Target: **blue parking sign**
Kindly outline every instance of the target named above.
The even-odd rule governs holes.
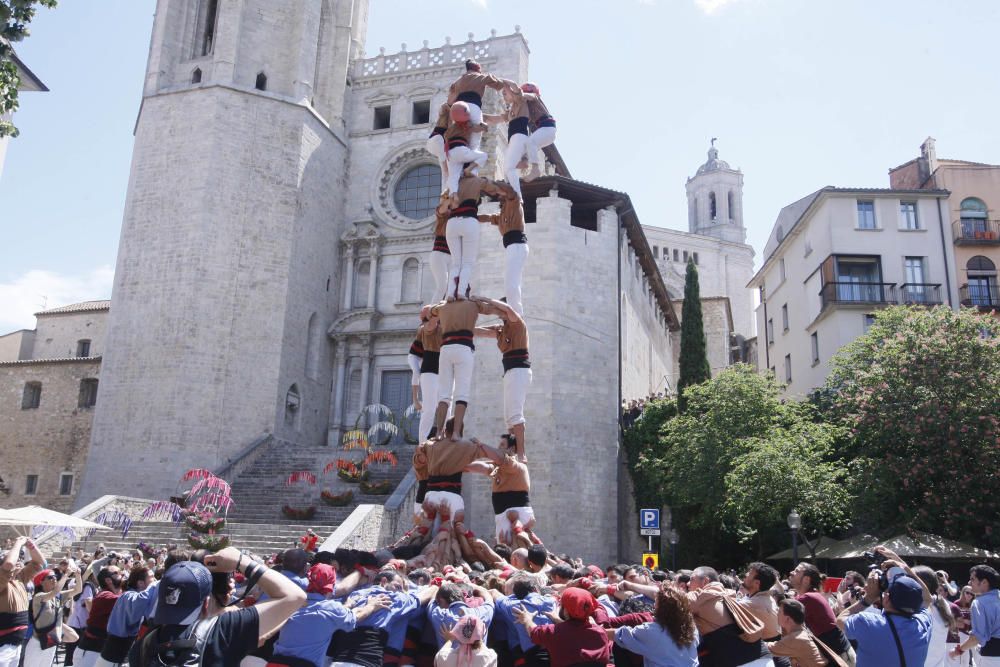
[[[660,509],[640,509],[640,529],[659,529],[660,525]]]

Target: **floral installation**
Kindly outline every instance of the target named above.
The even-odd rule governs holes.
[[[312,506],[301,508],[293,507],[287,504],[282,507],[282,511],[285,517],[295,520],[305,520],[312,519],[316,513],[316,507]]]
[[[342,493],[334,493],[329,490],[323,490],[321,493],[321,500],[326,504],[330,506],[341,507],[350,504],[354,497],[354,493],[352,490],[348,490]]]

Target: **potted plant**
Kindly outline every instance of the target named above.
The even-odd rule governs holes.
[[[354,493],[352,490],[348,490],[342,493],[334,493],[329,490],[323,490],[321,493],[321,500],[326,504],[330,506],[341,507],[349,505],[354,497]]]

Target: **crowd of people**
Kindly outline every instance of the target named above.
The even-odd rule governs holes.
[[[823,593],[818,569],[801,563],[784,578],[768,563],[751,563],[740,577],[705,566],[670,573],[624,564],[601,567],[550,553],[540,545],[512,550],[497,544],[492,568],[463,562],[453,567],[412,567],[390,550],[310,552],[295,547],[264,561],[232,547],[213,553],[160,549],[154,555],[105,553],[63,558],[52,570],[31,541],[20,537],[3,556],[0,573],[0,667],[196,665],[236,667],[301,667],[411,665],[443,667],[714,666],[883,667],[887,665],[1000,665],[1000,573],[986,565],[972,567],[968,587],[958,588],[944,573],[910,565],[892,551],[877,549],[884,561],[867,574],[849,573],[837,592]]]
[[[629,400],[623,398],[621,409],[621,425],[622,429],[626,430],[632,426],[642,415],[647,405],[655,401],[664,400],[668,395],[664,392],[658,392],[649,395],[643,398]]]

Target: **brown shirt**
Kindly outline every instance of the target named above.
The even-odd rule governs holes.
[[[6,570],[0,567],[0,613],[17,613],[29,611],[29,598],[25,584],[33,578],[43,568],[32,560],[27,562],[17,574],[13,576]]]
[[[530,488],[530,481],[529,472],[526,464],[517,460],[514,456],[507,455],[502,457],[501,462],[491,474],[493,480],[492,493],[519,491],[528,492]]]
[[[427,469],[429,476],[447,476],[462,472],[469,464],[482,456],[482,451],[480,446],[469,441],[461,440],[452,441],[445,438],[434,442],[432,446],[427,448]]]
[[[457,331],[470,331],[474,329],[479,314],[495,314],[496,310],[493,306],[479,299],[474,298],[466,300],[458,300],[450,302],[443,301],[431,307],[431,313],[439,318],[442,335]]]
[[[487,127],[483,124],[477,125],[473,125],[467,122],[461,123],[451,123],[445,133],[444,138],[446,144],[454,139],[459,139],[463,140],[464,144],[468,144],[474,131],[481,131]]]
[[[752,596],[746,601],[740,603],[765,625],[761,636],[766,639],[774,638],[781,634],[780,627],[777,621],[777,604],[768,591],[760,591]]]
[[[500,195],[500,189],[493,182],[488,179],[477,176],[465,176],[460,179],[457,194],[459,204],[468,200],[475,201],[477,206],[484,193],[495,197]]]
[[[447,210],[443,214],[436,212],[436,219],[435,223],[434,234],[436,237],[445,236],[446,232],[446,227],[449,216]]]
[[[426,322],[418,327],[418,339],[422,343],[424,352],[440,352],[442,332],[439,325],[431,329]]]
[[[511,91],[514,96],[514,98],[507,116],[509,121],[521,117],[527,117],[530,119],[528,104],[523,92],[519,89]]]
[[[523,93],[523,97],[528,108],[530,122],[536,125],[543,116],[551,116],[546,106],[538,95],[531,93]]]
[[[484,215],[479,216],[480,222],[487,222],[498,226],[499,233],[503,235],[511,231],[523,231],[525,228],[523,209],[521,202],[515,197],[501,199],[500,206],[500,212],[496,214]]]
[[[458,78],[449,88],[449,103],[453,103],[461,93],[468,92],[473,92],[482,97],[487,87],[500,91],[504,86],[503,82],[493,75],[472,71],[468,71]]]
[[[687,593],[691,611],[700,634],[704,635],[735,622],[731,615],[725,607],[723,597],[727,594],[721,583],[713,582],[699,590]]]
[[[827,661],[820,652],[805,629],[800,629],[783,636],[778,642],[764,642],[767,649],[775,656],[790,657],[794,667],[826,667]]]
[[[519,322],[510,322],[506,321],[501,324],[489,327],[497,332],[497,344],[499,349],[503,354],[515,350],[528,349],[528,336],[526,324],[522,318]]]
[[[433,446],[434,440],[428,440],[418,444],[415,449],[413,456],[413,466],[416,478],[419,482],[428,479],[428,450]]]

